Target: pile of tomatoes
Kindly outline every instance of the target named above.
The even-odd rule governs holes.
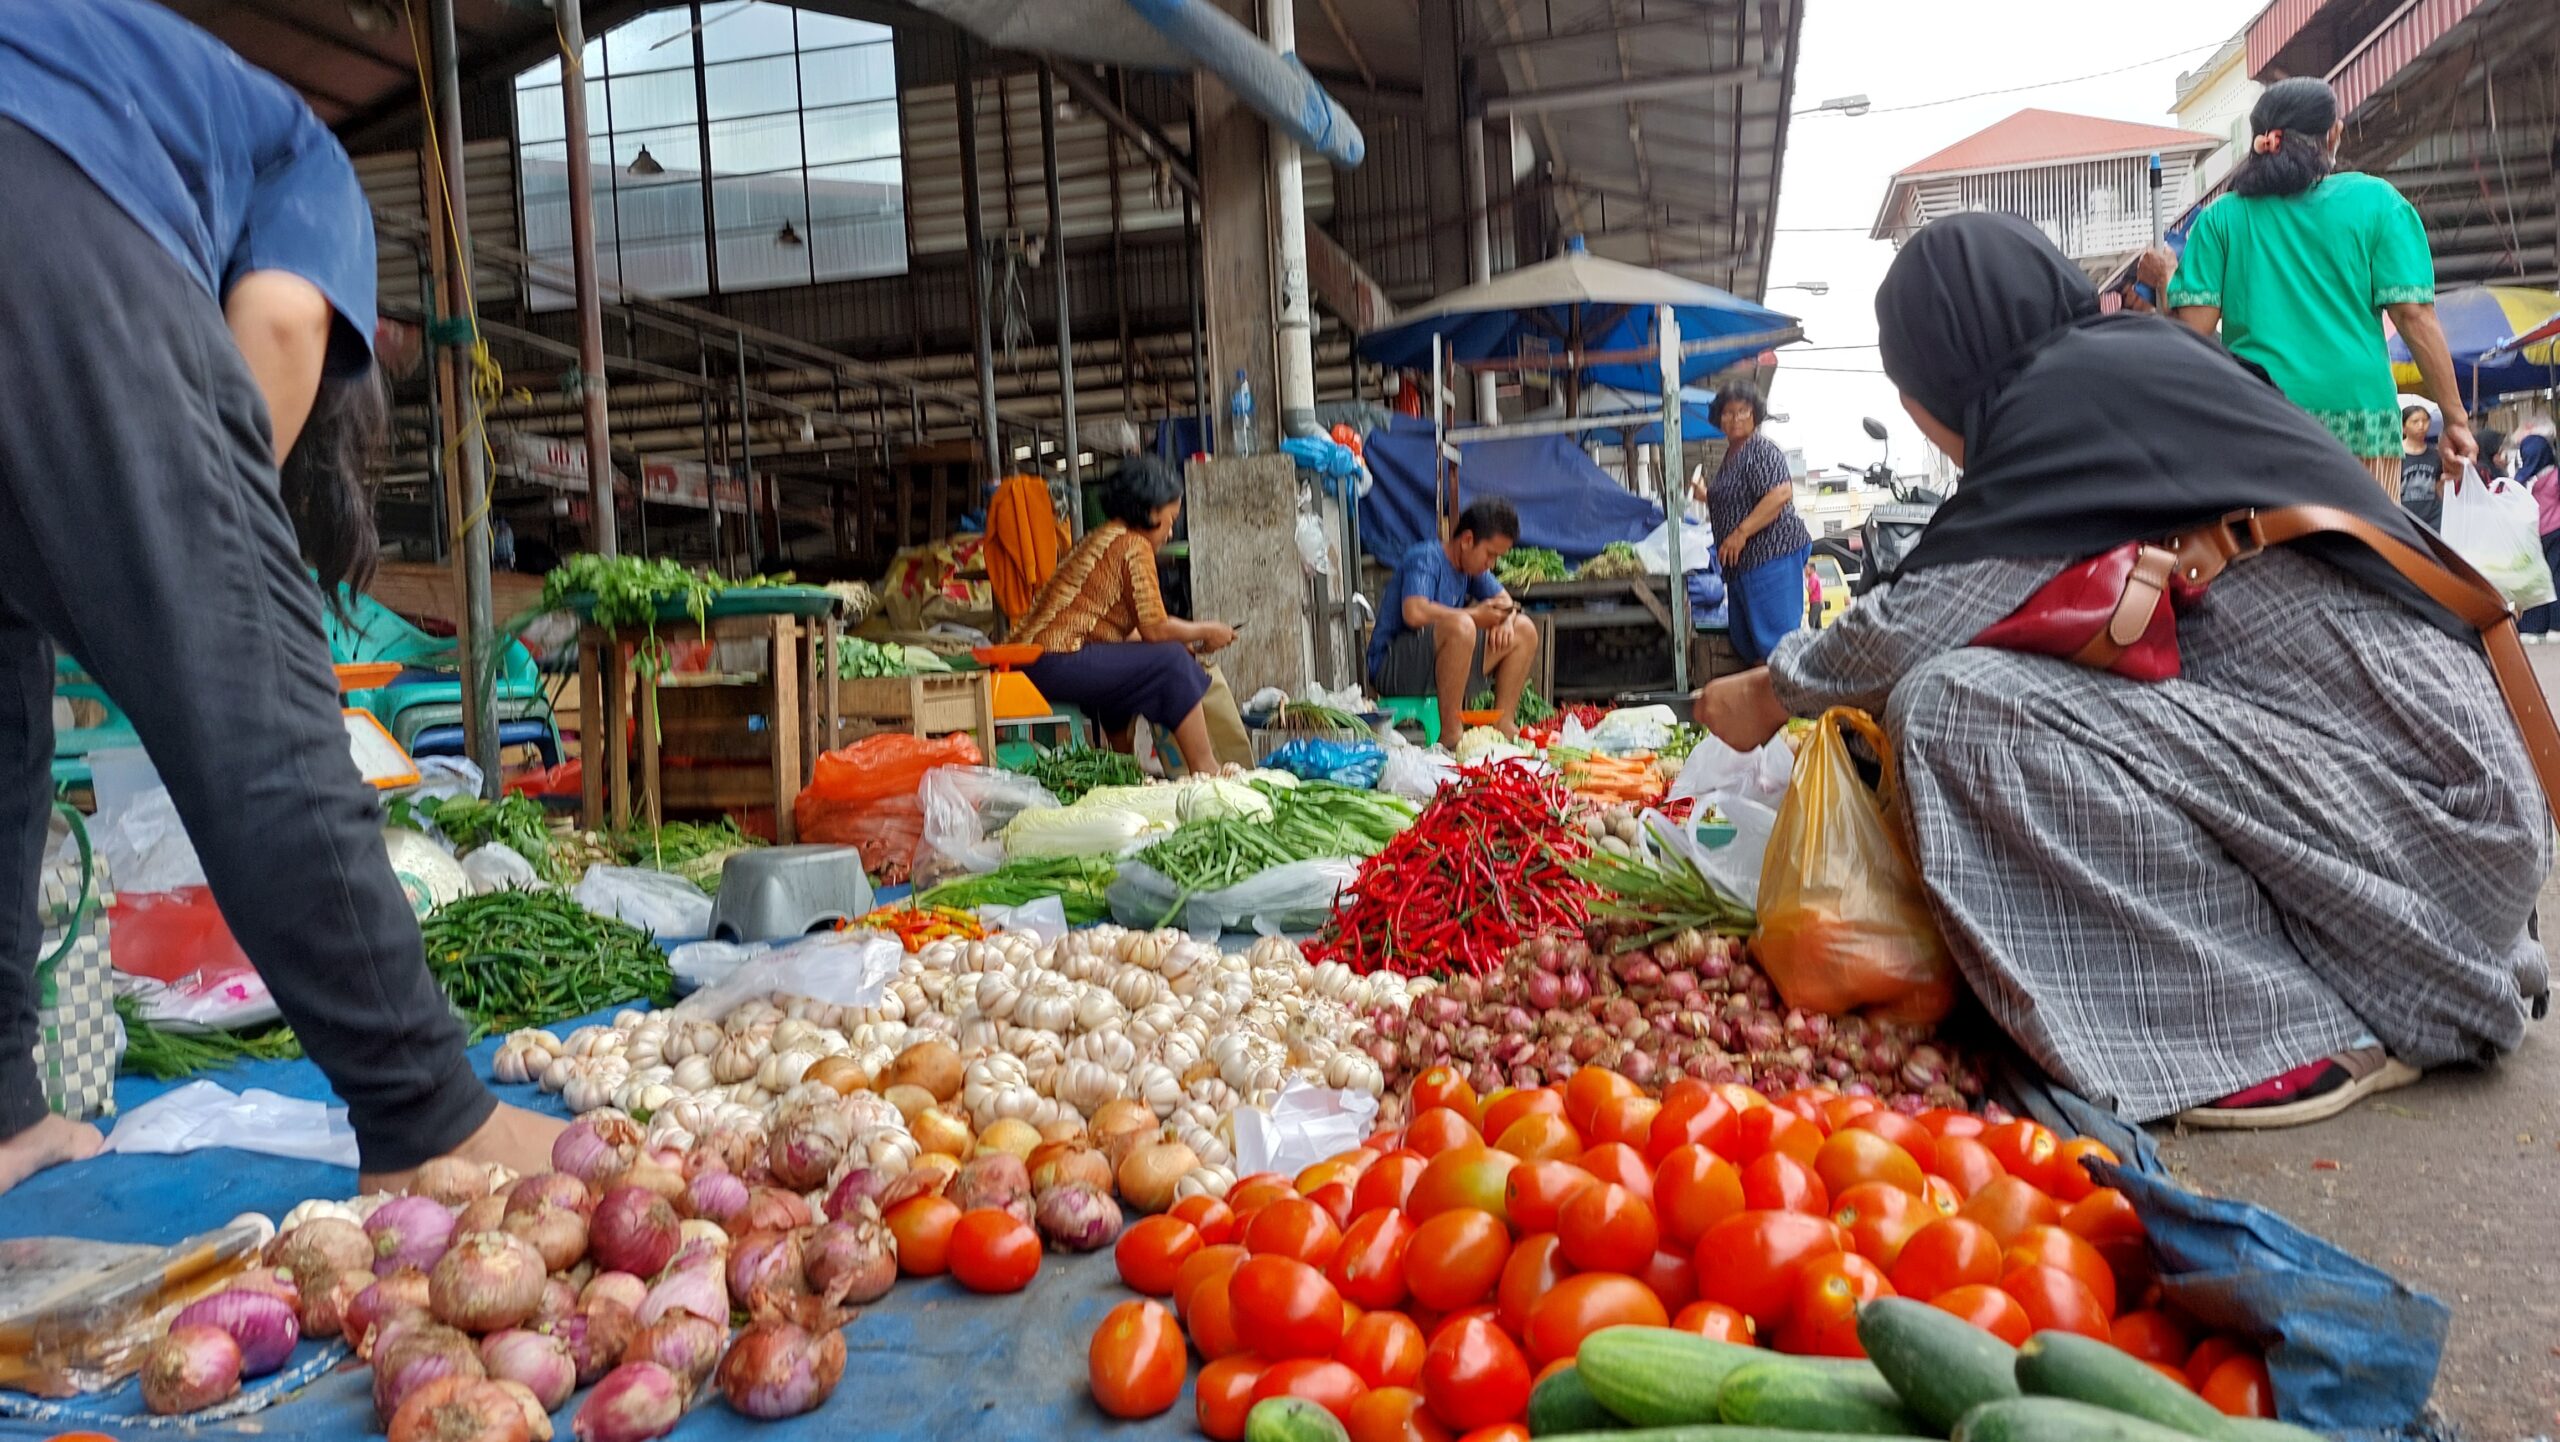
[[[1904,1117],[1867,1100],[1808,1090],[1773,1097],[1684,1078],[1656,1099],[1607,1069],[1585,1068],[1561,1086],[1477,1096],[1459,1072],[1438,1066],[1415,1081],[1407,1125],[1287,1178],[1271,1172],[1241,1179],[1224,1200],[1197,1196],[1127,1229],[1114,1251],[1121,1280],[1146,1298],[1117,1306],[1094,1335],[1089,1356],[1093,1397],[1114,1416],[1155,1416],[1179,1402],[1192,1350],[1204,1360],[1193,1388],[1200,1431],[1214,1439],[1238,1439],[1255,1401],[1284,1394],[1316,1401],[1341,1418],[1355,1442],[1496,1442],[1517,1437],[1534,1380],[1573,1357],[1584,1335],[1611,1324],[1664,1325],[1795,1353],[1862,1356],[1854,1325],[1859,1302],[1892,1294],[1926,1300],[2016,1344],[2038,1329],[2061,1329],[2112,1341],[2235,1415],[2274,1415],[2263,1362],[2229,1337],[2199,1338],[2148,1303],[2156,1290],[2140,1222],[2123,1193],[2098,1185],[2081,1162],[2115,1157],[2094,1140],[2063,1141],[2037,1123],[1945,1110]]]

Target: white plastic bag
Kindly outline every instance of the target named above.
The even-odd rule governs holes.
[[[1005,861],[1005,847],[996,835],[1023,812],[1057,808],[1058,798],[1027,776],[988,767],[946,766],[928,770],[917,788],[923,816],[921,836],[914,859],[913,883],[920,888],[997,869]]]
[[[1680,852],[1690,857],[1704,875],[1734,897],[1756,908],[1763,858],[1776,823],[1776,807],[1737,792],[1718,792],[1699,797],[1691,815],[1695,818],[1713,809],[1736,831],[1734,837],[1721,846],[1707,846],[1699,836],[1695,819],[1684,828],[1649,812],[1646,819],[1657,844],[1663,844],[1666,828],[1681,836]]]
[[[1070,931],[1061,897],[1045,895],[1018,906],[987,905],[976,908],[975,914],[992,930],[1016,931],[1031,936],[1043,946],[1053,945]]]
[[[1667,706],[1653,705],[1612,711],[1590,733],[1590,750],[1618,756],[1660,751],[1678,718]]]
[[[531,891],[546,886],[528,860],[504,842],[491,842],[478,847],[462,858],[460,865],[469,895],[478,895],[508,889]]]
[[[663,938],[692,938],[706,936],[711,928],[713,901],[702,889],[684,878],[644,868],[597,866],[590,868],[571,894],[578,904],[594,914],[613,917]]]
[[[136,795],[110,815],[100,817],[90,828],[94,848],[106,862],[120,892],[160,892],[207,885],[204,871],[166,787],[155,786]]]
[[[669,954],[669,964],[680,993],[689,994],[725,980],[744,964],[774,949],[771,942],[736,942],[705,940],[679,945]]]
[[[1774,807],[1790,785],[1793,771],[1793,752],[1783,737],[1776,737],[1749,754],[1738,752],[1712,735],[1701,738],[1666,792],[1665,802],[1724,793],[1739,795]]]
[[[1338,895],[1356,879],[1361,862],[1352,858],[1323,858],[1274,866],[1223,890],[1183,894],[1181,888],[1153,868],[1135,860],[1124,865],[1106,894],[1115,921],[1126,927],[1176,926],[1199,938],[1210,939],[1227,930],[1274,935],[1313,930],[1329,915]]]
[[[124,1113],[105,1143],[106,1151],[134,1154],[175,1154],[210,1148],[227,1148],[354,1168],[358,1165],[358,1147],[345,1108],[253,1088],[236,1094],[210,1081],[197,1079]]]
[[[1423,747],[1404,746],[1391,749],[1376,784],[1375,789],[1421,803],[1427,803],[1458,776],[1458,767],[1452,758]]]
[[[800,997],[851,1008],[874,1006],[899,974],[908,954],[900,941],[877,932],[865,930],[819,934],[748,957],[726,975],[678,1003],[677,1012],[719,1021],[743,1001],[775,994]]]
[[[2503,478],[2482,478],[2474,465],[2466,461],[2460,485],[2446,487],[2442,499],[2441,533],[2448,544],[2492,582],[2511,604],[2520,609],[2550,603],[2556,598],[2554,579],[2542,551],[2537,505],[2528,487]]]
[[[1268,1111],[1255,1107],[1240,1107],[1233,1113],[1234,1161],[1240,1175],[1271,1171],[1290,1176],[1325,1159],[1356,1149],[1371,1134],[1380,1103],[1366,1093],[1320,1087],[1294,1080],[1283,1088]]]

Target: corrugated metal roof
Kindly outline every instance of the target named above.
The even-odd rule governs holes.
[[[2249,67],[2253,76],[2265,69],[2282,49],[2329,4],[2331,0],[2273,0],[2248,25],[2245,32]]]
[[[2180,129],[2028,108],[1899,170],[1897,178],[1993,170],[2166,151],[2207,151],[2220,145],[2225,137]]]
[[[2329,82],[2338,95],[2340,114],[2348,115],[2477,10],[2482,0],[2415,0],[2332,71]]]

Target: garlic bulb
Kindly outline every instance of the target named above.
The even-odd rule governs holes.
[[[1179,1201],[1197,1195],[1205,1195],[1214,1198],[1223,1198],[1235,1184],[1236,1177],[1225,1165],[1203,1165],[1188,1172],[1176,1182],[1175,1199]]]

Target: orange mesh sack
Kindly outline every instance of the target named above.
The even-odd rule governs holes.
[[[811,784],[798,795],[794,807],[795,824],[802,842],[854,846],[860,849],[864,866],[881,885],[905,882],[923,832],[923,812],[918,793],[924,774],[941,766],[982,764],[981,751],[966,732],[932,740],[901,733],[880,733],[818,756]]]
[[[1953,1007],[1957,975],[1913,866],[1885,816],[1897,789],[1895,761],[1887,737],[1869,716],[1853,708],[1826,711],[1799,756],[1765,851],[1758,895],[1759,929],[1751,950],[1788,1006],[1832,1014],[1863,1010],[1889,1020],[1935,1023]],[[1860,734],[1883,761],[1882,801],[1865,786],[1846,747],[1845,732]]]

